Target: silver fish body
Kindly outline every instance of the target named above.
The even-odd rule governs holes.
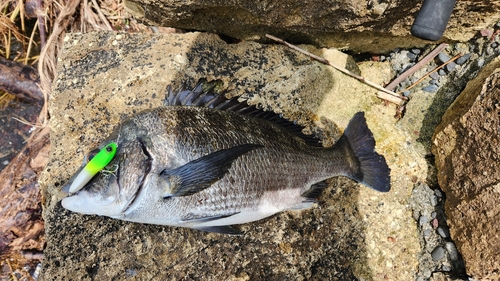
[[[167,100],[170,105],[139,113],[124,123],[100,147],[112,141],[118,144],[117,154],[108,166],[115,172],[100,173],[78,191],[63,199],[62,204],[66,209],[83,214],[95,214],[135,222],[185,227],[213,232],[239,234],[231,225],[259,220],[285,210],[308,208],[314,203],[324,187],[323,181],[334,176],[347,176],[384,193],[390,189],[389,169],[383,157],[374,151],[375,142],[362,113],[357,113],[341,138],[333,148],[323,148],[310,137],[303,136],[295,125],[271,113],[266,113],[234,100],[228,100],[209,91],[203,92],[199,84],[193,91],[170,92]]]

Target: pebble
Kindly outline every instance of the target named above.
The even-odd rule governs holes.
[[[492,48],[497,48],[498,47],[498,43],[497,42],[493,42],[491,45]]]
[[[444,257],[445,253],[445,251],[443,247],[439,246],[432,251],[431,255],[434,260],[440,260]]]
[[[426,278],[430,278],[432,275],[432,273],[430,269],[429,268],[425,268],[423,272],[423,276]]]
[[[432,72],[434,73],[430,74],[430,77],[433,79],[438,80],[440,77],[438,73],[436,72]]]
[[[431,218],[433,219],[436,218],[437,214],[434,210],[431,214]]]
[[[480,58],[482,59],[479,59],[477,63],[478,65],[478,67],[482,67],[483,66],[485,61],[483,60],[485,59]]]
[[[459,256],[458,251],[456,247],[453,242],[446,242],[445,245],[445,247],[449,254],[450,259],[453,261],[455,261],[459,259]]]
[[[452,269],[452,267],[447,265],[443,265],[442,268],[443,271],[446,272],[450,272]]]
[[[442,192],[440,190],[436,189],[437,190],[434,190],[435,195],[440,198],[442,197]]]
[[[419,219],[419,223],[421,226],[428,223],[429,221],[428,217],[426,216],[420,216]]]
[[[439,53],[437,57],[439,58],[437,59],[443,63],[448,62],[446,61],[450,60],[450,57],[444,53],[442,52],[440,53]]]
[[[425,229],[423,232],[424,237],[429,237],[432,233],[431,229]]]
[[[445,76],[446,74],[445,70],[443,69],[439,69],[438,74],[441,76]]]
[[[407,90],[403,92],[403,96],[408,97],[410,94],[410,90]]]
[[[469,53],[466,54],[457,59],[456,62],[459,65],[461,65],[465,63],[471,56],[471,54]]]
[[[438,83],[438,81],[434,79],[433,79],[428,82],[431,84],[433,84],[439,86]]]
[[[413,49],[412,48],[411,52],[417,55],[421,53],[421,50],[419,49],[415,49],[417,48]]]
[[[450,235],[449,230],[447,226],[441,226],[437,228],[437,232],[440,236],[444,238],[448,238]]]
[[[436,206],[438,202],[438,200],[437,196],[433,195],[430,197],[430,201],[432,206]]]
[[[446,67],[447,71],[450,72],[456,68],[457,64],[453,62],[452,62],[446,65]]]
[[[423,91],[432,93],[437,92],[437,90],[440,88],[436,85],[432,84],[427,86],[421,89],[423,90]]]

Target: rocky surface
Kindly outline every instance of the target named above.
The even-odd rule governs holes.
[[[433,152],[436,157],[439,184],[447,194],[446,213],[450,222],[451,236],[455,241],[464,258],[468,274],[475,278],[495,280],[500,278],[500,261],[498,257],[500,253],[500,226],[498,222],[500,210],[500,101],[500,57],[486,67],[474,80],[470,81],[466,88],[447,111],[433,138]]]
[[[248,280],[314,279],[331,280],[412,280],[419,273],[417,255],[421,250],[415,222],[409,202],[415,183],[426,181],[428,168],[425,156],[414,147],[418,145],[408,127],[397,125],[394,106],[388,106],[375,96],[377,91],[281,45],[263,45],[251,42],[228,44],[215,35],[196,33],[161,35],[134,34],[130,35],[108,32],[68,36],[63,54],[58,63],[58,76],[50,103],[52,149],[49,163],[40,180],[45,200],[44,218],[46,222],[46,247],[42,274],[44,280],[105,280],[135,278],[139,280],[188,279]],[[219,89],[231,96],[238,96],[304,124],[313,132],[320,132],[331,143],[340,134],[333,122],[343,129],[354,112],[365,110],[369,127],[373,130],[379,152],[385,155],[392,172],[392,191],[387,194],[378,193],[342,177],[331,179],[331,186],[324,192],[318,207],[299,212],[287,212],[241,227],[247,233],[239,238],[165,226],[142,225],[96,216],[85,216],[69,212],[61,207],[60,201],[65,195],[59,190],[77,169],[86,153],[107,136],[119,122],[139,111],[161,105],[166,86],[170,84],[177,88],[185,81],[192,85],[201,78],[219,82]],[[393,75],[389,62],[358,63],[360,73],[379,84],[389,81]],[[310,51],[355,68],[346,55],[332,50],[322,50],[304,46]]]
[[[244,40],[261,40],[266,33],[274,34],[293,42],[304,42],[339,48],[347,48],[356,52],[384,53],[398,47],[407,47],[424,46],[427,42],[411,36],[409,31],[420,6],[423,1],[399,0],[391,1],[351,0],[324,1],[314,0],[298,1],[294,0],[288,1],[194,1],[151,0],[149,1],[125,0],[125,7],[138,19],[152,25],[213,32]],[[457,2],[446,31],[444,40],[466,41],[472,38],[477,31],[493,25],[500,19],[500,2],[493,0],[477,1],[465,0]]]

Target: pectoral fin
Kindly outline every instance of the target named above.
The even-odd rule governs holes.
[[[246,144],[227,149],[224,149],[199,158],[177,168],[172,170],[164,171],[159,175],[167,181],[167,187],[162,197],[175,197],[191,195],[201,191],[209,187],[224,176],[228,171],[231,166],[232,162],[242,155],[252,150],[262,147],[262,145],[256,144]]]

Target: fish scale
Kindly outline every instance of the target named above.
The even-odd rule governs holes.
[[[69,210],[85,214],[95,214],[135,222],[185,227],[212,232],[239,234],[231,225],[259,220],[281,211],[311,207],[325,186],[319,183],[326,179],[340,175],[349,177],[378,191],[387,192],[390,188],[390,171],[383,156],[375,152],[375,142],[362,113],[356,113],[339,141],[331,148],[320,147],[319,140],[301,133],[301,127],[271,112],[264,112],[244,103],[203,90],[200,83],[193,90],[168,91],[167,105],[139,113],[120,125],[100,147],[113,143],[118,144],[115,156],[108,166],[116,165],[118,171],[112,175],[99,173],[87,183],[78,182],[72,186],[72,193],[62,200],[62,205]]]

